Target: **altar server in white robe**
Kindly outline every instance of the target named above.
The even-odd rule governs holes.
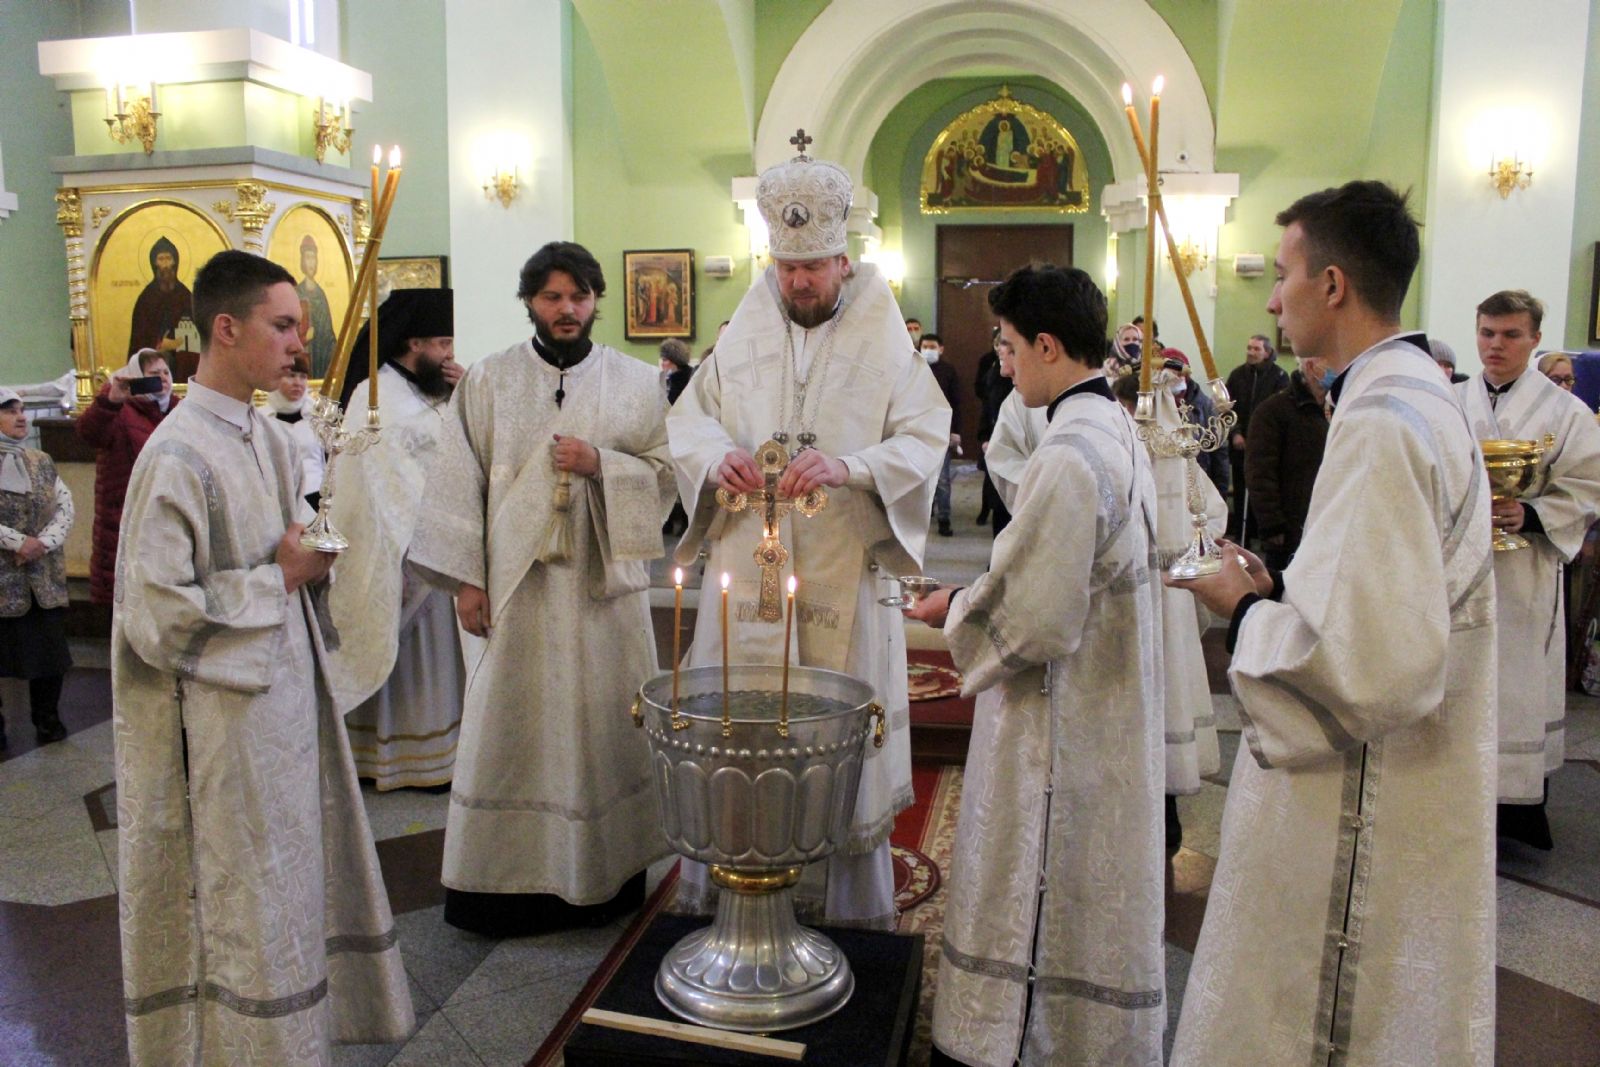
[[[764,484],[751,454],[772,438],[793,455],[776,488],[782,497],[826,487],[827,507],[810,519],[787,514],[780,531],[789,555],[782,574],[798,576],[794,653],[796,663],[844,671],[871,684],[890,719],[887,744],[866,750],[853,822],[824,873],[814,864],[795,891],[802,912],[823,911],[829,922],[891,929],[896,920],[888,840],[896,813],[912,803],[904,620],[896,610],[877,604],[893,576],[920,572],[934,485],[949,441],[950,409],[925,361],[911,347],[897,303],[882,276],[871,265],[852,265],[844,253],[852,183],[840,167],[804,156],[764,171],[757,190],[775,261],[745,295],[720,341],[671,410],[667,422],[680,493],[692,521],[677,554],[686,566],[709,539],[707,575],[732,574],[730,637],[735,662],[781,661],[785,622],[759,619],[761,573],[753,559],[762,523],[753,509],[732,515],[719,509],[714,491],[753,492]],[[717,581],[704,581],[689,665],[719,664],[722,656]],[[679,906],[702,910],[714,902],[702,866],[685,864]]]
[[[1271,575],[1256,557],[1227,546],[1220,574],[1186,583],[1209,609],[1230,620],[1231,682],[1242,707],[1243,738],[1228,788],[1219,857],[1170,1061],[1178,1067],[1311,1063],[1344,1065],[1491,1064],[1494,1047],[1495,890],[1493,861],[1495,617],[1488,486],[1479,451],[1460,404],[1439,374],[1422,334],[1401,335],[1397,320],[1421,245],[1403,197],[1381,182],[1354,182],[1305,197],[1277,217],[1285,229],[1276,259],[1277,283],[1268,306],[1299,355],[1316,357],[1339,374],[1330,391],[1335,408],[1301,546],[1287,571]]]
[[[1201,641],[1200,614],[1189,591],[1166,586],[1164,593],[1162,656],[1164,673],[1165,751],[1165,840],[1169,852],[1181,846],[1182,830],[1175,798],[1199,792],[1202,778],[1220,771],[1220,756],[1207,671]],[[1015,390],[1002,404],[985,458],[990,477],[1008,508],[1012,507],[1022,472],[1045,431],[1044,408],[1028,408]],[[1163,570],[1187,549],[1194,530],[1186,496],[1186,461],[1181,457],[1150,458],[1157,489],[1157,545]],[[1181,391],[1186,382],[1180,370],[1163,367],[1155,376],[1156,411],[1160,428],[1171,431],[1181,420],[1173,389]],[[1210,479],[1200,472],[1197,479],[1212,537],[1220,536],[1226,523],[1226,506]],[[1009,354],[1000,348],[1002,374],[1008,375]]]
[[[1495,293],[1477,307],[1477,343],[1483,371],[1457,386],[1478,439],[1554,440],[1539,462],[1538,478],[1522,498],[1493,504],[1495,526],[1526,539],[1529,547],[1493,554],[1498,606],[1498,833],[1544,850],[1553,847],[1545,807],[1547,777],[1563,764],[1566,699],[1566,636],[1562,568],[1575,558],[1600,509],[1600,427],[1584,403],[1529,366],[1540,337],[1543,304],[1522,289]]]
[[[1023,473],[1012,521],[996,539],[990,569],[964,590],[941,589],[909,614],[944,629],[967,694],[999,692],[975,717],[950,874],[950,891],[934,1012],[933,1041],[944,1060],[983,1067],[1078,1065],[1160,1067],[1166,1014],[1163,931],[1161,587],[1155,571],[1157,494],[1145,447],[1101,371],[1107,316],[1104,296],[1080,269],[1024,267],[991,292],[990,304],[1015,355],[1014,396],[1046,412],[1048,428]]]
[[[442,859],[446,922],[492,936],[515,936],[561,926],[600,924],[643,903],[646,865],[670,851],[660,827],[647,750],[627,713],[638,686],[658,669],[648,601],[647,561],[664,553],[661,529],[672,500],[672,477],[657,369],[589,339],[605,278],[593,255],[577,244],[553,241],[534,254],[522,268],[518,292],[529,309],[535,336],[473,365],[456,390],[434,494],[411,550],[412,562],[458,585],[457,608],[462,627],[488,642],[468,685]]]
[[[339,578],[329,597],[334,624],[371,640],[345,642],[334,656],[335,693],[344,709],[359,776],[372,779],[380,792],[405,787],[436,788],[450,783],[456,754],[466,675],[451,593],[430,584],[405,558],[423,510],[435,503],[437,486],[430,486],[454,386],[464,372],[453,356],[453,296],[449,289],[398,289],[379,308],[380,365],[377,374],[381,432],[375,445],[341,459],[332,507],[334,523],[353,542],[340,561]],[[346,430],[354,434],[368,426],[370,333],[364,326],[355,343],[343,394]],[[386,625],[360,625],[364,620],[383,620]]]
[[[986,474],[1008,510],[1012,509],[1027,464],[1048,426],[1044,407],[1029,408],[1013,389],[1001,404],[984,456]],[[1011,362],[1013,358],[1003,341],[996,341],[1001,376],[1012,378]]]
[[[273,389],[301,350],[295,281],[282,267],[244,252],[226,250],[200,268],[192,290],[204,347],[186,399],[150,438],[131,475],[122,521],[112,636],[113,722],[118,801],[123,998],[133,1064],[329,1064],[332,1042],[396,1042],[411,1032],[414,1017],[394,926],[344,729],[326,686],[327,649],[338,636],[317,619],[331,557],[299,546],[308,511],[302,498],[300,457],[288,429],[250,404],[253,391]]]

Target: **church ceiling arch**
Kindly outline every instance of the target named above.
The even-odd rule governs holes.
[[[1180,169],[1211,171],[1214,160],[1215,128],[1202,81],[1177,36],[1147,3],[1114,0],[834,0],[799,38],[778,72],[757,129],[755,161],[758,171],[791,155],[788,139],[799,126],[816,136],[819,155],[836,161],[860,181],[874,134],[896,103],[922,84],[939,78],[1003,70],[1046,78],[1080,102],[1102,132],[1110,149],[1115,180],[1136,178],[1142,172],[1132,143],[1122,133],[1121,83],[1147,87],[1158,73],[1165,76],[1161,153],[1163,169],[1177,169],[1180,152],[1186,157]]]
[[[753,91],[748,70],[750,45],[739,43],[750,34],[748,0],[680,0],[674,3],[639,4],[636,0],[574,0],[573,6],[595,51],[620,134],[619,143],[630,182],[655,185],[662,175],[700,167],[707,160],[732,154],[745,156],[751,150]]]

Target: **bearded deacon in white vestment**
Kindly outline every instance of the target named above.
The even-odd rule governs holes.
[[[757,197],[770,225],[774,263],[747,292],[711,357],[703,363],[667,418],[678,486],[692,525],[679,547],[678,562],[691,564],[703,540],[710,542],[706,574],[731,573],[730,643],[734,662],[780,662],[785,624],[758,618],[761,573],[752,556],[762,535],[757,511],[721,512],[714,491],[753,492],[763,485],[751,453],[778,434],[792,458],[776,489],[785,498],[825,486],[827,506],[813,517],[784,516],[780,533],[790,555],[780,577],[797,576],[793,662],[845,672],[871,684],[890,721],[886,745],[865,750],[857,802],[847,838],[828,863],[826,886],[814,864],[795,891],[803,915],[821,910],[829,922],[891,929],[896,919],[888,841],[895,814],[912,803],[904,619],[877,603],[893,576],[920,572],[934,487],[949,439],[950,409],[925,361],[911,347],[900,311],[884,279],[869,265],[852,267],[843,253],[851,184],[842,169],[803,156],[762,174]],[[689,666],[721,663],[719,583],[703,584]],[[706,909],[713,901],[702,865],[685,863],[679,907]]]
[[[482,659],[469,680],[446,830],[443,870],[447,922],[493,936],[512,936],[581,923],[601,923],[643,902],[644,867],[669,851],[660,826],[646,748],[627,713],[637,687],[657,670],[645,561],[663,554],[661,531],[673,494],[662,397],[655,368],[588,339],[596,301],[606,287],[599,264],[579,245],[556,241],[540,249],[523,268],[519,289],[536,327],[535,337],[474,364],[455,391],[436,492],[411,551],[413,562],[460,585],[457,606],[464,629],[488,640]]]
[[[1553,847],[1545,810],[1546,778],[1563,764],[1566,702],[1566,633],[1562,571],[1576,556],[1600,508],[1600,428],[1586,405],[1529,365],[1539,338],[1543,306],[1525,291],[1496,292],[1477,308],[1477,340],[1484,371],[1457,386],[1478,440],[1529,440],[1552,445],[1539,461],[1537,478],[1521,499],[1494,504],[1496,526],[1526,538],[1529,547],[1493,553],[1498,605],[1498,829],[1500,834],[1546,850]]]
[[[466,678],[453,600],[406,559],[423,510],[433,505],[437,489],[429,474],[437,464],[454,384],[464,372],[453,359],[453,297],[449,289],[395,289],[379,310],[380,365],[377,374],[381,432],[376,445],[341,459],[332,507],[334,523],[352,542],[340,561],[340,579],[331,590],[330,606],[335,623],[351,637],[334,657],[335,692],[345,716],[358,773],[383,791],[404,787],[440,787],[452,780]],[[368,425],[370,335],[365,326],[357,337],[343,394],[346,430],[355,434]]]
[[[394,926],[344,730],[325,682],[328,651],[339,639],[319,606],[331,557],[299,546],[305,509],[299,452],[287,428],[249,404],[253,389],[272,389],[298,353],[300,304],[289,273],[260,257],[229,250],[202,267],[194,285],[195,309],[206,346],[186,399],[147,442],[131,476],[122,521],[112,638],[123,982],[131,1061],[136,1065],[329,1064],[334,1042],[396,1042],[410,1033],[414,1017]]]
[[[1082,270],[1025,267],[992,291],[990,301],[1013,352],[1015,395],[1047,412],[1048,427],[1024,472],[1011,522],[996,539],[990,569],[964,590],[942,590],[910,613],[944,629],[967,694],[982,693],[972,735],[954,848],[932,1038],[944,1060],[983,1067],[1078,1065],[1160,1067],[1166,1014],[1163,930],[1161,590],[1155,576],[1156,492],[1145,447],[1099,369],[1106,325],[1105,299]]]
[[[1273,576],[1256,557],[1225,547],[1221,574],[1185,583],[1208,608],[1230,621],[1231,683],[1242,707],[1243,738],[1228,787],[1219,856],[1170,1062],[1181,1067],[1310,1063],[1357,1067],[1404,1064],[1491,1064],[1494,1050],[1494,875],[1493,860],[1495,621],[1488,487],[1479,451],[1459,402],[1439,374],[1422,336],[1396,332],[1400,309],[1421,246],[1403,198],[1381,182],[1355,182],[1304,198],[1277,218],[1286,227],[1277,258],[1278,283],[1268,306],[1300,355],[1317,357],[1341,375],[1331,388],[1334,410],[1301,544],[1288,570]]]

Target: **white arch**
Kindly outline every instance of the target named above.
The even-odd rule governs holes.
[[[818,139],[814,153],[842,165],[860,187],[872,139],[891,110],[914,89],[934,79],[1005,68],[1039,76],[1059,85],[1086,108],[1109,146],[1115,180],[1136,178],[1142,172],[1123,116],[1120,89],[1124,80],[1138,87],[1142,101],[1157,73],[1166,76],[1159,152],[1161,169],[1210,172],[1214,165],[1215,128],[1201,79],[1180,41],[1154,9],[1133,0],[834,0],[801,36],[779,70],[760,119],[754,160],[758,172],[794,154],[788,139],[799,126]]]

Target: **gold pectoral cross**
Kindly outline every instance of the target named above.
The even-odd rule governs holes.
[[[716,495],[719,506],[734,514],[749,509],[759,509],[762,521],[762,536],[754,553],[754,559],[761,571],[758,618],[769,623],[782,620],[780,585],[781,568],[790,556],[780,537],[780,519],[792,509],[807,517],[813,517],[827,505],[827,495],[820,487],[796,498],[779,497],[777,485],[791,458],[782,444],[770,439],[755,452],[754,458],[763,475],[763,488],[758,491],[734,493],[718,488]]]

